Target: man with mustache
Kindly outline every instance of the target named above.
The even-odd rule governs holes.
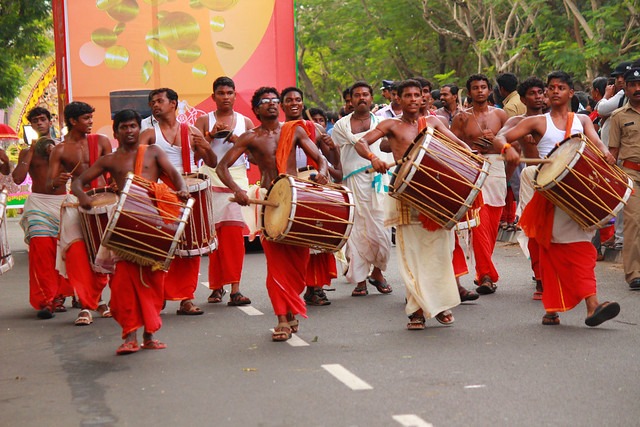
[[[628,102],[621,108],[615,111],[610,118],[609,145],[611,153],[621,164],[622,168],[634,182],[634,190],[624,208],[624,224],[623,228],[624,244],[622,251],[625,278],[630,288],[634,290],[640,290],[640,161],[640,68],[632,68],[624,74],[625,85],[624,89]]]
[[[93,322],[90,310],[97,310],[105,317],[110,317],[107,306],[100,301],[102,292],[108,281],[107,274],[93,272],[83,236],[77,206],[77,197],[68,194],[62,209],[60,223],[60,237],[58,245],[56,267],[63,276],[68,278],[83,307],[74,323],[79,326],[89,325]],[[68,180],[75,178],[95,163],[99,157],[111,153],[112,149],[109,139],[105,135],[91,134],[94,108],[87,103],[75,101],[67,105],[63,111],[68,132],[65,136],[62,144],[57,145],[51,152],[47,180],[48,190],[53,194],[63,194]],[[104,176],[100,176],[84,187],[85,191],[92,188],[102,187],[109,184]]]
[[[170,162],[180,173],[189,173],[197,171],[196,162],[202,159],[208,167],[216,167],[217,157],[202,134],[197,128],[178,122],[176,116],[178,101],[178,94],[170,88],[158,88],[149,93],[149,105],[157,121],[152,128],[146,130],[140,134],[140,141],[141,145],[155,144],[167,154]],[[200,268],[200,257],[182,257],[176,256],[172,262],[165,281],[165,300],[181,301],[176,315],[200,315],[204,312],[192,302],[197,285]]]
[[[387,175],[364,173],[370,166],[370,162],[359,155],[355,148],[358,139],[377,126],[381,119],[369,111],[373,101],[372,87],[362,80],[351,85],[351,96],[355,109],[353,113],[342,118],[336,123],[332,136],[335,142],[341,147],[340,154],[345,174],[344,184],[353,191],[355,207],[354,222],[350,237],[346,245],[346,255],[349,261],[349,268],[345,277],[355,286],[351,296],[364,296],[368,294],[367,280],[381,293],[386,294],[393,292],[383,274],[387,267],[391,245],[389,232],[384,228],[384,206],[389,179]],[[369,148],[379,157],[389,156],[380,150],[380,142],[376,141]]]

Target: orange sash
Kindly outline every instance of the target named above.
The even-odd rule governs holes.
[[[149,193],[150,197],[154,197],[160,215],[166,224],[174,222],[179,218],[181,209],[180,202],[177,196],[170,186],[162,183],[152,182],[143,177],[141,173],[147,145],[140,145],[137,152],[134,167],[134,174],[140,179],[144,181],[149,188]],[[166,174],[162,174],[163,181],[171,183]]]
[[[293,121],[285,122],[282,126],[276,152],[276,163],[278,174],[287,173],[287,163],[294,145],[294,137],[297,126],[301,126],[311,139],[311,133],[304,120]],[[312,165],[317,168],[317,165]]]

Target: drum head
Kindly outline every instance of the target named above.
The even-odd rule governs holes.
[[[189,174],[182,174],[187,187],[187,190],[191,193],[197,192],[203,190],[209,186],[209,179],[207,175],[199,173],[193,173]]]
[[[96,189],[91,189],[85,193],[91,198],[92,209],[86,211],[83,207],[78,207],[80,212],[98,214],[105,212],[105,207],[117,204],[118,200],[117,194],[108,188],[100,188]]]
[[[575,136],[563,141],[549,153],[548,157],[554,161],[550,163],[539,165],[535,180],[536,184],[542,188],[557,180],[561,180],[568,168],[570,169],[579,157],[585,145],[585,143],[582,138]]]
[[[263,226],[268,236],[274,239],[283,234],[289,227],[291,213],[294,196],[293,180],[287,177],[282,177],[276,181],[270,190],[267,196],[267,200],[279,203],[279,207],[264,206]]]
[[[422,160],[418,158],[421,153],[421,148],[428,144],[432,135],[427,131],[431,128],[427,128],[417,135],[414,141],[408,148],[403,157],[409,159],[399,166],[394,174],[390,184],[394,192],[401,190],[400,185],[402,185],[404,179],[411,179],[411,171],[415,163]]]

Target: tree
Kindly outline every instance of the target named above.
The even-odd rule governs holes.
[[[12,105],[31,70],[41,59],[53,51],[51,5],[50,0],[1,0],[0,5],[0,44],[3,48],[0,60],[0,108],[5,108]]]

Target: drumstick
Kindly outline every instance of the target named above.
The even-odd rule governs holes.
[[[553,159],[549,158],[520,158],[519,161],[520,163],[524,163],[533,165],[538,164],[546,164],[553,163]],[[507,160],[503,157],[500,157],[500,160]]]
[[[72,176],[73,174],[80,164],[81,162],[80,160],[76,165],[76,166],[69,172]]]
[[[277,202],[272,201],[264,200],[249,198],[248,201],[249,204],[255,204],[264,205],[272,207],[279,207],[279,203]],[[231,197],[230,199],[229,197],[229,201],[234,202],[236,202],[235,198]]]
[[[387,163],[386,165],[388,169],[394,166],[400,165],[409,160],[409,158],[407,157],[402,157],[404,158],[399,159],[396,161],[391,163]],[[369,174],[370,173],[375,172],[375,169],[372,167],[365,170],[365,173]]]

